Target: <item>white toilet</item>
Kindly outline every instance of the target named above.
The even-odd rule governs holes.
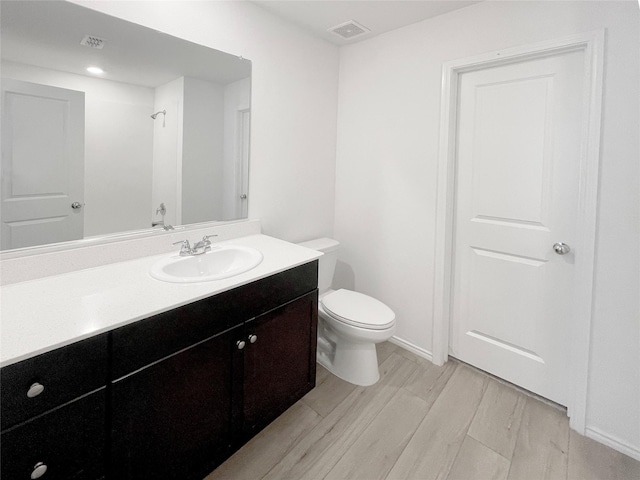
[[[319,251],[324,254],[319,260],[319,305],[317,361],[333,374],[353,384],[367,386],[375,384],[379,378],[379,374],[375,344],[388,340],[395,332],[395,313],[383,303],[369,296],[345,289],[331,290],[332,280],[336,264],[339,242],[328,238],[321,238],[298,244],[304,247]]]

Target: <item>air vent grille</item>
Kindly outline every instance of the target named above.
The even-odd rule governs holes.
[[[370,30],[362,25],[353,20],[344,23],[333,27],[328,30],[344,39],[350,39],[370,32]]]
[[[105,42],[106,41],[102,38],[90,35],[85,35],[85,36],[81,41],[80,43],[81,45],[96,49],[103,49]]]

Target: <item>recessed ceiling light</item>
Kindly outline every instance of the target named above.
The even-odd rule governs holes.
[[[100,75],[104,73],[103,69],[102,69],[99,67],[93,66],[91,66],[86,69],[89,73]]]

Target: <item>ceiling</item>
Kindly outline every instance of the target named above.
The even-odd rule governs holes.
[[[444,0],[252,0],[252,2],[276,15],[301,27],[313,35],[324,39],[337,45],[347,45],[398,28],[477,3],[480,1]],[[371,31],[347,40],[327,30],[350,20],[354,20]]]
[[[86,67],[90,65],[100,66],[105,72],[100,78],[153,88],[183,76],[195,77],[215,83],[226,84],[250,76],[251,68],[250,61],[193,43],[68,2],[60,1],[2,1],[0,21],[2,61],[33,65],[48,69],[72,73],[87,76]],[[93,49],[79,44],[86,34],[106,40],[103,49]]]

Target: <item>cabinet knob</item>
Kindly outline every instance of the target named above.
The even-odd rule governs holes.
[[[29,398],[33,398],[39,395],[44,391],[45,387],[41,384],[37,382],[31,385],[27,392],[27,397]],[[39,478],[37,477],[32,477],[35,478]],[[46,467],[45,465],[45,469],[46,471]]]
[[[244,340],[238,340],[236,343],[237,348],[240,350],[244,349],[246,344]]]
[[[253,334],[250,334],[248,338],[250,343],[254,344],[257,340],[257,335]]]
[[[40,462],[35,465],[30,477],[32,479],[37,479],[41,477],[46,473],[47,469],[47,465],[42,462]]]

